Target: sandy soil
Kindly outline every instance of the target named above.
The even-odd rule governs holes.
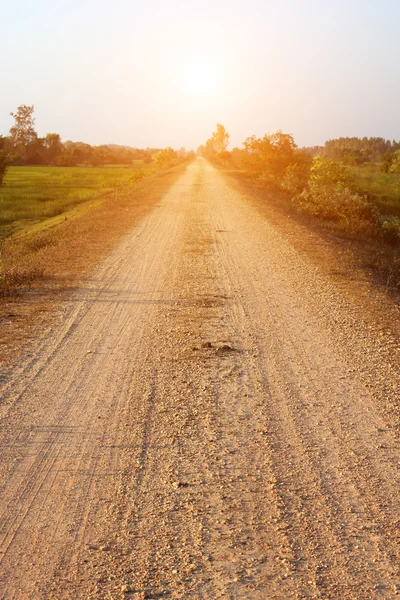
[[[197,158],[164,197],[114,249],[80,290],[64,306],[62,323],[36,340],[34,349],[4,382],[0,407],[1,485],[0,514],[0,597],[10,599],[162,598],[181,599],[396,598],[400,593],[399,553],[400,512],[399,485],[400,451],[398,424],[399,369],[397,340],[389,332],[372,326],[360,309],[284,235],[204,160]]]

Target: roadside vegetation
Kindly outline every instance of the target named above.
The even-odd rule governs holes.
[[[228,151],[229,134],[219,123],[216,130],[205,144],[198,149],[199,153],[240,177],[245,178],[261,189],[272,192],[299,214],[306,215],[333,231],[340,232],[374,249],[376,264],[384,273],[390,285],[400,287],[400,142],[385,140],[381,138],[341,138],[330,140],[322,147],[299,148],[291,135],[280,131],[260,138],[253,136],[246,139],[241,146]]]
[[[398,171],[386,172],[382,169],[382,165],[378,163],[369,163],[359,166],[349,166],[349,173],[351,180],[351,184],[360,194],[367,195],[377,206],[381,214],[400,216],[400,168]]]
[[[21,281],[34,280],[37,269],[30,269],[32,255],[47,247],[58,244],[58,226],[66,220],[76,219],[106,200],[118,202],[119,197],[131,195],[143,178],[172,168],[192,158],[193,153],[169,148],[151,148],[141,149],[113,145],[93,146],[79,142],[63,142],[58,134],[52,132],[41,139],[34,128],[34,106],[21,105],[13,115],[14,123],[7,137],[0,136],[0,293],[8,293]]]
[[[48,220],[58,216],[67,215],[74,209],[84,204],[101,199],[108,195],[115,195],[122,186],[131,185],[153,172],[154,168],[150,165],[139,162],[131,167],[119,166],[97,168],[83,167],[51,167],[39,166],[9,167],[4,183],[0,190],[0,241],[12,235],[28,231],[34,226],[40,224],[45,228]]]

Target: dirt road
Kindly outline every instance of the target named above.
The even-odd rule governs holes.
[[[37,348],[4,384],[1,406],[0,597],[10,599],[164,598],[181,599],[395,598],[400,592],[399,553],[399,489],[400,443],[394,420],[382,408],[395,403],[399,380],[394,347],[370,330],[354,306],[206,162],[198,158],[157,206],[124,239],[65,308],[61,327],[37,341]]]

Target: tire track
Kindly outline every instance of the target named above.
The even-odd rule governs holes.
[[[6,387],[0,444],[3,460],[0,511],[3,556],[0,560],[0,596],[5,599],[140,598],[259,600],[296,598],[394,599],[400,589],[398,475],[400,452],[396,430],[381,406],[380,382],[385,377],[395,399],[397,369],[383,357],[376,359],[376,340],[362,334],[366,326],[357,310],[325,279],[208,164],[198,159],[159,204],[103,262],[85,290],[77,293],[66,313],[64,327],[51,338],[38,341],[38,356],[27,360]]]

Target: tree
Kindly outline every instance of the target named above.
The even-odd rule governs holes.
[[[216,131],[212,133],[212,139],[215,151],[216,152],[222,152],[226,150],[229,143],[230,134],[226,130],[224,126],[218,123],[216,127],[217,127]]]
[[[58,156],[62,155],[62,149],[63,149],[60,135],[56,133],[48,133],[45,137],[43,141],[46,152],[48,162],[54,164],[56,161]]]
[[[197,152],[201,155],[210,158],[214,158],[217,153],[225,152],[229,143],[229,134],[226,130],[224,126],[218,123],[216,127],[216,131],[213,132],[210,138],[206,141],[205,145],[200,146]]]
[[[44,139],[38,137],[33,141],[26,147],[24,160],[26,165],[41,165],[48,164],[47,157],[46,149],[44,143]]]
[[[208,157],[214,157],[217,151],[215,145],[213,137],[211,137],[206,141],[205,150],[205,156]]]
[[[248,171],[255,177],[263,175],[263,177],[278,181],[282,178],[288,166],[297,162],[298,155],[297,146],[292,135],[283,133],[279,131],[270,135],[266,135],[262,138],[257,138],[254,136],[247,138],[244,142],[245,153],[244,160]]]
[[[34,124],[35,120],[33,116],[34,109],[34,105],[30,106],[26,105],[20,105],[17,109],[17,113],[10,113],[15,122],[10,130],[10,134],[12,141],[15,150],[23,156],[25,156],[29,145],[33,144],[37,139],[37,134],[34,128]]]

